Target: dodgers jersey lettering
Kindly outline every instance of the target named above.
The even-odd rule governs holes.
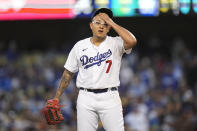
[[[113,37],[107,36],[106,38],[99,46],[95,46],[95,45],[91,43],[90,38],[87,38],[76,43],[70,52],[66,62],[64,66],[66,69],[74,73],[78,71],[77,82],[76,80],[77,87],[82,87],[92,89],[99,89],[112,87],[116,87],[120,85],[119,75],[122,56],[125,53],[129,54],[132,50],[125,50],[123,44],[123,40],[119,37]]]
[[[86,69],[94,65],[100,66],[102,64],[100,63],[104,61],[109,57],[113,54],[112,53],[110,49],[108,51],[103,53],[104,54],[99,54],[99,51],[96,56],[92,57],[89,58],[87,55],[82,55],[84,56],[80,57],[80,61],[82,62],[82,67],[83,65],[85,70]]]

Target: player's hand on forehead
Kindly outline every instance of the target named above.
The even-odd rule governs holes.
[[[111,21],[112,21],[110,17],[105,13],[100,13],[94,17],[93,20],[93,21],[97,21],[104,24],[111,25]]]
[[[100,22],[105,23],[104,19],[98,14],[98,15],[93,18],[93,21],[99,21]]]
[[[99,13],[98,15],[102,18],[109,18],[109,16],[105,13]]]
[[[108,15],[104,13],[100,13],[96,16],[99,16],[97,17],[104,21],[106,22],[106,21],[110,19]]]
[[[100,13],[96,16],[99,16],[99,18],[106,22],[109,26],[110,24],[111,26],[112,20],[106,13]]]

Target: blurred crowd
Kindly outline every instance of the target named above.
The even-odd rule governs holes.
[[[160,41],[158,37],[152,37],[146,45],[146,52],[134,49],[131,55],[127,55],[123,56],[122,64],[120,74],[120,79],[121,83],[119,90],[122,101],[123,109],[126,131],[197,131],[197,84],[196,80],[197,76],[197,53],[188,48],[182,39],[175,39],[172,43],[170,47],[163,47],[159,45]],[[44,107],[46,100],[54,97],[62,74],[64,69],[64,64],[67,58],[68,52],[55,50],[39,51],[19,52],[14,44],[11,44],[7,50],[0,52],[0,131],[72,131],[76,131],[76,102],[78,91],[75,84],[76,75],[61,98],[61,104],[67,104],[62,110],[65,119],[63,123],[55,126],[51,126],[47,125],[39,111]],[[99,123],[99,127],[98,131],[105,131],[102,127],[102,123]],[[140,48],[145,48],[144,46],[139,44]]]

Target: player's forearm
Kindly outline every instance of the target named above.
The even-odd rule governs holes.
[[[137,43],[137,41],[135,37],[131,32],[124,28],[113,22],[111,22],[111,25],[112,27],[119,35],[124,41],[124,46],[126,50],[131,48],[135,46]]]
[[[65,89],[66,89],[73,77],[74,73],[71,72],[66,69],[64,70],[66,71],[64,71],[62,76],[61,79],[59,86],[57,90],[57,92],[55,98],[57,99],[61,98],[60,97],[63,93]]]

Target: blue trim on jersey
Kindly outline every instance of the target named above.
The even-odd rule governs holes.
[[[85,66],[84,69],[87,69],[92,66],[97,64],[97,66],[100,66],[102,64],[100,63],[106,60],[106,59],[99,61],[95,63],[90,64]]]

